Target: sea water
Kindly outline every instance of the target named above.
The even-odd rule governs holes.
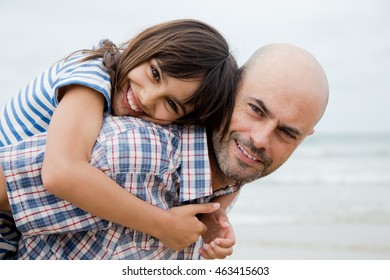
[[[287,162],[274,173],[253,183],[244,186],[241,193],[229,215],[235,231],[237,242],[231,259],[390,259],[390,135],[314,135],[306,139]]]

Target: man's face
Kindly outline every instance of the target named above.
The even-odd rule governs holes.
[[[273,172],[285,162],[306,136],[313,132],[314,125],[318,119],[318,103],[312,94],[306,94],[311,90],[316,90],[315,85],[310,81],[306,81],[304,77],[295,77],[295,72],[285,73],[286,69],[279,71],[275,65],[275,71],[265,71],[253,68],[244,75],[242,84],[237,93],[235,106],[228,132],[221,141],[219,132],[213,133],[213,143],[218,163],[223,173],[227,176],[243,183],[250,182]],[[297,78],[302,82],[295,83]]]

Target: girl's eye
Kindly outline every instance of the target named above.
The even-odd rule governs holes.
[[[168,98],[166,99],[168,104],[170,105],[168,106],[171,106],[174,111],[177,112],[178,112],[178,110],[177,106],[174,101]]]
[[[160,80],[160,74],[156,68],[152,66],[151,67],[151,71],[153,76],[157,82]]]

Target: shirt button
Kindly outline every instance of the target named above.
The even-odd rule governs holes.
[[[155,241],[155,239],[154,238],[150,238],[148,241],[149,245],[154,245]]]

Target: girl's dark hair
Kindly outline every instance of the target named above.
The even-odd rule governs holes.
[[[88,51],[92,54],[86,59],[102,57],[105,65],[110,74],[112,89],[112,97],[126,81],[128,73],[137,66],[151,59],[157,59],[163,73],[168,76],[180,79],[193,79],[200,78],[204,79],[199,89],[187,100],[187,104],[194,105],[194,111],[177,121],[188,124],[192,119],[213,129],[225,124],[225,130],[228,127],[233,108],[237,81],[237,63],[230,53],[228,43],[218,31],[209,25],[199,21],[191,20],[176,20],[156,25],[146,29],[120,47],[116,47],[111,41],[105,40],[99,49]]]

